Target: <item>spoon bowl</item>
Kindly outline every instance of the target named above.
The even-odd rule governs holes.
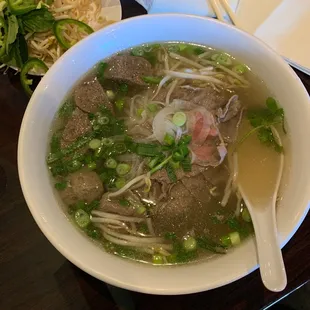
[[[274,149],[261,146],[258,141],[253,148],[246,148],[247,152],[238,163],[239,172],[237,181],[239,190],[250,213],[255,232],[256,242],[261,278],[266,288],[276,292],[281,291],[286,287],[287,281],[286,273],[280,246],[278,240],[276,217],[276,207],[279,188],[283,172],[284,162],[284,157],[283,153],[277,153]],[[282,145],[280,137],[276,129],[272,130],[280,145]],[[255,148],[264,148],[263,153]],[[265,153],[269,153],[267,157],[261,155]]]

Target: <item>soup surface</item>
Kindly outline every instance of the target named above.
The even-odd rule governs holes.
[[[139,46],[122,52],[102,61],[73,88],[56,115],[51,131],[50,150],[47,161],[53,179],[53,183],[74,223],[92,239],[97,240],[108,252],[127,258],[155,264],[180,264],[207,258],[215,254],[225,254],[229,248],[237,245],[253,232],[250,215],[237,188],[238,162],[241,163],[243,176],[249,165],[255,165],[256,180],[260,180],[260,166],[266,164],[277,167],[276,163],[282,150],[281,142],[276,138],[275,131],[282,131],[284,114],[263,83],[259,81],[247,66],[240,63],[232,56],[209,47],[174,42]],[[256,191],[254,180],[250,195],[269,196],[268,185],[260,191]]]

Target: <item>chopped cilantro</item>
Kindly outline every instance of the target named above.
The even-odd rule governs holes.
[[[283,152],[283,147],[280,145],[275,136],[272,127],[278,124],[282,124],[282,128],[284,133],[286,133],[284,122],[284,110],[278,107],[278,105],[275,99],[269,96],[266,101],[266,108],[253,110],[250,110],[247,115],[247,118],[253,128],[246,134],[237,142],[237,147],[242,143],[250,136],[256,132],[258,138],[261,143],[269,147],[274,148],[278,153]]]

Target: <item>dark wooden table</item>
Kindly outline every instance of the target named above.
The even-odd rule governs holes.
[[[284,259],[287,270],[288,282],[287,288],[282,293],[271,293],[264,289],[257,271],[238,281],[224,287],[203,293],[180,296],[154,296],[130,292],[109,286],[78,269],[57,252],[41,232],[35,223],[24,200],[18,177],[16,157],[17,157],[17,144],[20,125],[28,100],[20,86],[19,77],[11,71],[4,75],[0,75],[0,310],[42,310],[48,309],[55,310],[74,309],[78,310],[91,309],[135,309],[140,310],[205,309],[262,309],[289,293],[310,279],[310,216],[308,215],[296,234],[283,250]],[[144,13],[143,9],[129,1],[123,0],[123,17]],[[310,78],[297,70],[297,72],[310,93]]]

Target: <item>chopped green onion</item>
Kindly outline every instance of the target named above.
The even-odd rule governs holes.
[[[247,67],[245,65],[241,64],[235,66],[232,68],[232,72],[233,71],[236,73],[240,75],[244,74],[247,70]]]
[[[100,146],[99,148],[95,150],[94,155],[95,158],[100,158],[102,156],[103,152],[104,151],[103,146]]]
[[[205,52],[205,51],[206,50],[201,47],[187,44],[181,43],[182,44],[178,44],[179,50],[179,51],[184,53],[188,55],[199,55]]]
[[[203,54],[206,50],[204,48],[197,46],[199,47],[195,47],[193,50],[196,55],[198,55]]]
[[[88,213],[89,213],[93,210],[98,208],[100,205],[100,201],[98,200],[94,200],[90,203],[84,203],[84,207],[81,207],[77,209],[82,209]]]
[[[168,163],[165,168],[166,168],[166,171],[168,176],[171,181],[171,182],[176,183],[177,181],[177,177],[173,167],[169,164],[171,163]]]
[[[157,104],[153,103],[151,103],[147,105],[148,110],[153,113],[157,112],[158,108]]]
[[[99,116],[97,120],[97,123],[101,125],[107,125],[110,121],[110,119],[106,116]]]
[[[118,98],[120,99],[117,99],[115,103],[116,107],[119,111],[122,111],[124,107],[124,104],[125,102],[123,98]]]
[[[106,93],[109,100],[114,100],[115,98],[115,93],[111,90],[107,90]]]
[[[177,239],[177,237],[175,233],[173,232],[167,232],[166,234],[165,232],[164,238],[167,240],[172,240],[172,241]]]
[[[251,222],[251,217],[249,212],[247,208],[243,208],[241,215],[242,215],[242,219],[246,222]]]
[[[230,246],[231,245],[235,246],[241,243],[240,235],[239,232],[235,231],[236,232],[229,233],[229,234],[222,237],[221,236],[220,242],[221,240],[222,245],[226,246]]]
[[[187,145],[191,142],[192,138],[190,135],[183,135],[179,141],[180,142],[177,144],[181,145],[185,145],[183,144]]]
[[[177,151],[173,153],[173,160],[177,161],[181,161],[185,158],[184,157],[181,153],[182,152]]]
[[[144,55],[144,51],[143,47],[134,47],[136,48],[132,48],[131,53],[131,55],[136,56],[142,56]]]
[[[127,151],[127,148],[125,144],[123,143],[116,143],[114,146],[114,151],[119,154],[121,154]]]
[[[171,135],[167,133],[166,134],[164,138],[164,141],[166,145],[173,145],[175,141],[174,137]]]
[[[154,44],[150,45],[148,44],[144,46],[143,45],[143,50],[146,52],[150,52],[157,49],[161,47],[161,45],[159,44]]]
[[[162,161],[162,162],[158,164],[153,168],[152,169],[150,172],[150,174],[152,174],[161,169],[171,160],[172,156],[171,154],[170,156],[169,156]]]
[[[184,159],[189,153],[189,149],[187,145],[183,144],[184,145],[180,145],[178,148],[178,150],[183,157]]]
[[[95,162],[92,162],[87,165],[90,170],[92,170],[96,169],[97,166]]]
[[[107,168],[114,169],[117,167],[117,161],[115,159],[111,158],[110,158],[106,160],[105,165]]]
[[[151,156],[149,157],[157,156],[161,154],[160,146],[156,144],[146,144],[140,143],[137,145],[136,152],[137,154],[141,156]]]
[[[222,236],[220,239],[221,244],[226,247],[232,246],[231,245],[231,241],[229,235],[224,235],[226,236]]]
[[[235,246],[241,243],[240,234],[236,231],[237,232],[233,232],[229,234],[230,239],[233,246]]]
[[[120,199],[119,202],[120,205],[124,207],[129,207],[130,206],[130,202],[126,199]]]
[[[101,144],[101,141],[98,139],[94,139],[89,142],[89,146],[91,149],[95,149],[94,150],[99,148]]]
[[[136,213],[140,215],[144,214],[146,212],[146,208],[144,206],[140,206],[136,209]]]
[[[106,146],[110,146],[114,144],[112,143],[114,143],[112,139],[108,138],[103,138],[102,140],[102,144]]]
[[[97,76],[98,80],[101,84],[104,83],[104,73],[108,66],[108,64],[104,62],[100,62],[97,69]]]
[[[78,170],[82,167],[82,163],[81,162],[77,160],[73,160],[72,162],[67,165],[67,168],[69,172],[74,172]]]
[[[79,227],[84,228],[90,223],[90,217],[84,210],[80,209],[75,212],[75,217],[74,215],[75,220]]]
[[[168,51],[171,52],[178,53],[180,51],[180,47],[179,44],[172,44],[168,45]]]
[[[142,80],[145,82],[149,84],[159,84],[162,79],[162,77],[152,76],[144,76],[143,75]]]
[[[159,157],[157,157],[153,158],[148,164],[148,167],[152,169],[153,167],[154,169],[154,166],[158,163],[159,159]]]
[[[101,235],[101,234],[100,230],[95,227],[91,224],[86,228],[86,231],[87,235],[93,239],[97,240],[100,239]]]
[[[176,112],[173,116],[172,120],[175,125],[180,127],[184,125],[186,122],[187,118],[185,113],[183,112]]]
[[[163,262],[163,257],[161,255],[155,254],[157,255],[153,255],[152,260],[153,264],[163,264],[164,260]]]
[[[138,111],[136,113],[138,117],[142,117],[142,112],[143,114],[144,109],[140,108],[136,110]]]
[[[188,155],[181,163],[182,168],[184,172],[190,172],[191,170],[191,159]]]
[[[211,57],[211,59],[215,61],[224,66],[228,66],[232,65],[232,60],[229,55],[228,55],[224,53],[219,53],[221,54],[213,54]]]
[[[179,43],[181,44],[178,44],[179,50],[182,51],[183,51],[188,48],[188,45],[183,43]]]
[[[57,182],[59,183],[55,183],[55,188],[60,191],[65,189],[67,186],[67,182]]]
[[[119,164],[118,164],[116,168],[116,170],[117,174],[121,176],[125,175],[131,170],[131,166],[127,164],[123,163]]]
[[[127,181],[123,178],[119,178],[115,181],[115,185],[117,189],[120,189],[125,186],[126,182]]]
[[[119,87],[119,88],[121,92],[126,94],[128,91],[128,85],[125,83],[121,83]]]
[[[183,244],[183,248],[187,251],[191,251],[196,250],[197,246],[197,242],[196,239],[190,236],[189,236],[185,238],[184,239]]]
[[[174,169],[179,169],[180,167],[180,163],[181,162],[177,161],[170,160],[169,163],[172,167]]]

